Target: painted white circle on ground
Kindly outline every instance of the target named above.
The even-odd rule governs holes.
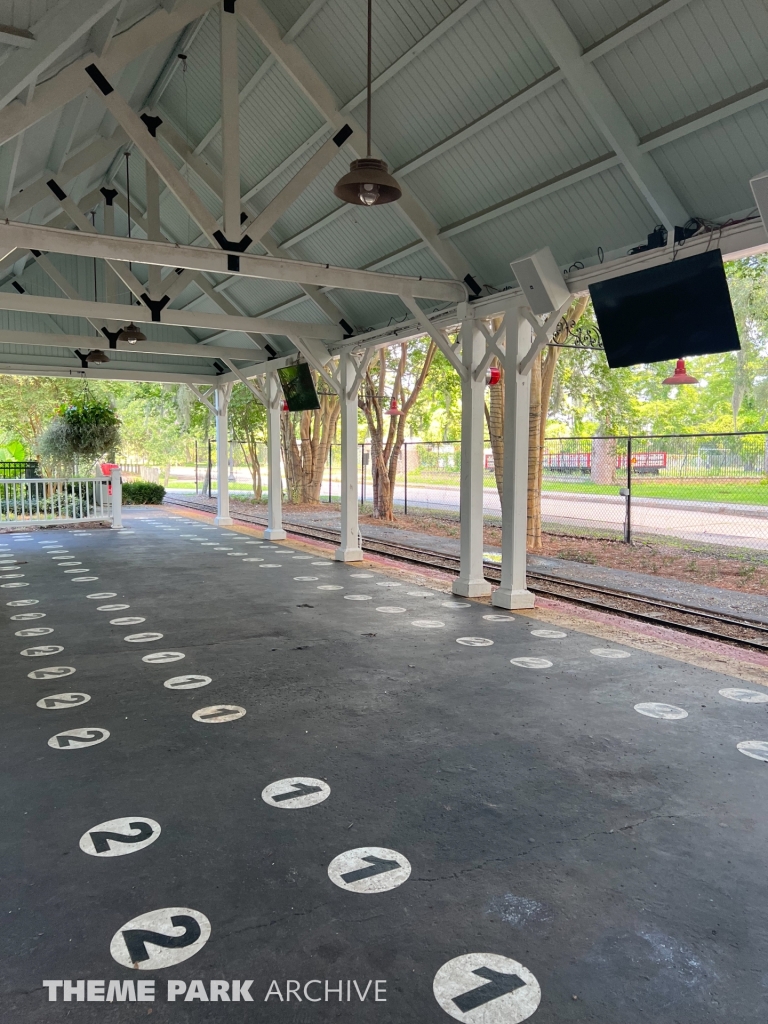
[[[36,706],[43,709],[60,709],[78,706],[87,702],[91,699],[90,695],[82,693],[69,692],[65,693],[53,694],[38,701]]]
[[[290,557],[295,560],[311,560],[313,556],[309,555],[295,555]]]
[[[208,724],[214,724],[228,722],[243,717],[246,713],[246,709],[239,706],[221,704],[207,707],[197,710],[192,716],[194,720]]]
[[[65,574],[80,574],[90,572],[92,571],[88,569],[84,569],[64,569]]]
[[[46,616],[46,613],[38,612],[29,612],[25,613],[21,613],[13,615],[10,617],[12,621],[22,621],[35,620]]]
[[[73,667],[65,666],[48,666],[48,667],[34,670],[28,674],[28,678],[36,680],[48,680],[60,678],[68,676],[72,674],[77,670]]]
[[[200,951],[209,939],[211,932],[210,921],[201,913],[191,909],[174,907],[152,911],[136,917],[129,921],[116,932],[110,944],[110,952],[114,960],[128,968],[151,971],[174,966],[188,959]]]
[[[294,581],[298,581],[302,582],[307,581],[316,581],[320,578],[316,576],[300,576],[298,577],[293,577]]]
[[[418,628],[427,629],[432,629],[441,628],[445,625],[443,621],[426,619],[424,620],[412,620],[411,625]]]
[[[590,649],[590,653],[599,657],[611,659],[620,659],[627,658],[631,656],[630,652],[615,649],[603,648],[596,648],[594,649]]]
[[[737,749],[742,753],[752,758],[768,762],[768,741],[759,741],[753,740],[751,741],[743,741],[737,744]]]
[[[376,611],[381,613],[390,614],[404,613],[407,609],[403,607],[397,606],[380,606],[376,608]]]
[[[262,540],[247,540],[243,542],[246,544],[253,545],[260,545],[264,543]]]
[[[13,582],[11,583],[4,583],[0,585],[4,589],[16,588],[25,587],[29,585],[29,584],[25,582]]]
[[[101,728],[80,728],[62,732],[51,737],[48,741],[48,745],[56,749],[68,750],[77,749],[98,744],[106,740],[110,734],[108,730]]]
[[[55,630],[51,627],[31,627],[33,628],[22,629],[15,632],[15,636],[24,637],[30,637],[44,635],[52,633]]]
[[[531,635],[541,638],[551,639],[560,638],[564,638],[568,635],[566,632],[558,630],[542,629],[531,630]]]
[[[377,586],[382,587],[388,588],[399,587],[403,585],[399,582],[389,581],[381,581],[376,583]]]
[[[217,546],[213,549],[216,551],[228,551],[233,550],[229,547]]]
[[[143,617],[136,616],[130,617],[126,616],[110,620],[110,624],[119,625],[130,625],[139,624],[147,620]]]
[[[209,684],[213,678],[203,675],[191,675],[183,675],[170,678],[163,683],[165,687],[171,689],[188,689],[201,687]]]
[[[340,585],[320,585],[316,589],[327,591],[333,591],[345,589]]]
[[[521,658],[510,659],[510,663],[517,666],[532,669],[543,669],[552,667],[553,663],[545,658],[535,657],[519,657]]]
[[[327,566],[335,564],[331,561],[313,561],[311,564],[315,566]]]
[[[83,562],[79,561],[75,561],[69,559],[60,562],[60,566],[81,566]],[[65,556],[55,556],[56,558],[60,558]]]
[[[200,543],[203,546],[216,546],[216,542],[208,542],[204,541]]]
[[[372,600],[372,597],[368,595],[354,594],[350,594],[348,595],[344,595],[344,600],[357,601],[368,601]]]
[[[272,568],[281,567],[281,564],[275,563],[264,563],[259,566],[260,569],[265,569]]]
[[[653,702],[635,704],[634,709],[639,713],[648,717],[670,720],[676,720],[688,717],[688,712],[679,707],[663,703]]]
[[[110,820],[94,826],[83,834],[79,842],[80,849],[87,854],[106,858],[122,856],[136,852],[152,844],[161,834],[161,826],[155,820],[137,816],[129,816]]]
[[[257,557],[247,557],[242,559],[244,560],[242,561],[249,562],[263,562],[264,560],[263,558]]]
[[[321,780],[307,777],[290,777],[270,784],[264,788],[261,795],[263,800],[271,806],[283,809],[302,809],[323,802],[330,794],[331,790],[327,783]]]
[[[456,642],[461,645],[473,647],[485,647],[493,645],[494,641],[488,638],[476,637],[462,637],[457,638]]]
[[[443,601],[440,606],[450,608],[467,608],[472,607],[471,602]]]
[[[241,551],[230,551],[226,553],[228,557],[241,557],[246,554],[247,553],[245,553]]]
[[[355,578],[373,578],[375,574],[371,573],[363,572],[357,572],[353,573],[349,573],[350,577]]]
[[[153,642],[163,638],[164,634],[155,632],[143,632],[141,633],[131,634],[122,638],[127,642],[138,643]]]
[[[541,1000],[541,989],[535,976],[518,961],[496,954],[472,953],[457,957],[443,965],[436,974],[433,983],[433,995],[443,1010],[455,1019],[473,1024],[519,1024],[532,1016],[538,1008]]]
[[[99,579],[98,577],[94,576],[86,576],[82,577],[73,577],[70,582],[86,582],[95,581]]]
[[[41,645],[21,650],[20,655],[28,657],[44,657],[59,653],[64,650],[63,646],[55,645]]]
[[[403,855],[387,848],[365,847],[347,851],[334,858],[328,866],[328,874],[332,882],[342,889],[359,893],[380,893],[396,888],[408,879],[411,873],[411,865]]]
[[[21,600],[16,600],[7,602],[7,606],[12,607],[22,607],[34,605],[39,603],[39,599],[23,599]]]
[[[719,694],[729,699],[741,702],[752,703],[764,703],[768,702],[768,692],[760,692],[737,688],[726,688],[719,690]]]
[[[117,604],[102,605],[97,607],[97,611],[113,611],[124,610],[130,608],[130,604],[121,603]]]
[[[142,657],[142,661],[151,664],[163,664],[177,661],[185,658],[185,654],[181,652],[168,652],[154,652]]]
[[[86,595],[88,599],[107,599],[112,598],[117,596],[117,593],[106,592],[101,593],[97,593],[91,594]]]

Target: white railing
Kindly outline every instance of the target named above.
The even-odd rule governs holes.
[[[23,527],[37,523],[76,523],[86,521],[109,521],[114,529],[121,529],[122,484],[119,470],[113,470],[110,477],[101,476],[92,478],[79,477],[0,479],[0,526]]]

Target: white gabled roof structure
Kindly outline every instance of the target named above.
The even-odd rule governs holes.
[[[456,305],[469,296],[482,316],[500,310],[514,285],[509,260],[549,245],[575,291],[592,279],[670,257],[668,249],[623,258],[660,223],[670,230],[692,218],[732,225],[687,244],[685,253],[719,242],[727,256],[767,247],[768,237],[754,210],[748,179],[768,169],[768,6],[759,0],[374,0],[373,142],[404,188],[400,203],[369,209],[342,205],[332,185],[365,149],[365,3],[357,0],[32,0],[0,7],[0,205],[0,372],[83,374],[76,350],[107,346],[97,331],[140,321],[149,340],[137,348],[112,350],[109,363],[87,376],[213,383],[250,375],[309,346],[314,356],[414,333],[413,298],[444,327],[456,321]],[[133,215],[128,242],[128,174]],[[238,246],[241,230],[253,243]]]

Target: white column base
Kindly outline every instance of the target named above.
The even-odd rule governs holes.
[[[498,587],[493,593],[491,601],[493,606],[506,609],[518,609],[533,608],[535,605],[535,598],[534,594],[526,589],[514,590],[506,590]]]
[[[113,523],[110,528],[114,530],[119,530],[123,529],[123,525],[115,524]]]
[[[266,528],[263,535],[266,540],[285,540],[287,537],[286,531],[282,529],[272,529]]]
[[[491,594],[491,584],[484,580],[478,581],[468,581],[460,578],[453,581],[451,590],[454,595],[473,598],[487,596]]]
[[[364,560],[364,556],[362,550],[358,548],[337,548],[334,553],[334,559],[341,562],[360,562]]]
[[[233,524],[233,519],[228,516],[216,516],[214,519],[214,524],[218,526],[228,526]]]

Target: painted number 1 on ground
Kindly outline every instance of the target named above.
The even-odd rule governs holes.
[[[475,953],[457,957],[443,965],[436,974],[433,983],[433,993],[440,1006],[453,1018],[473,1024],[520,1024],[535,1013],[541,1000],[541,990],[535,976],[519,962],[503,956],[493,954]]]

